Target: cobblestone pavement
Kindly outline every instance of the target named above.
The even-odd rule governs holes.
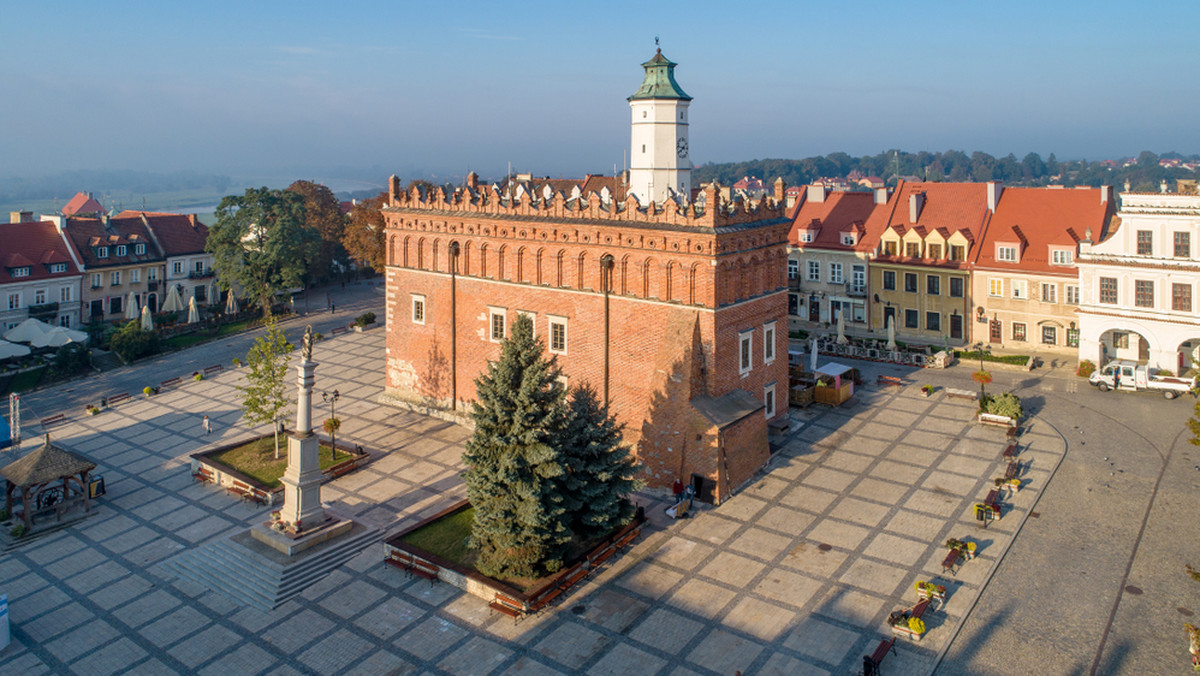
[[[885,662],[886,673],[925,673],[949,647],[946,669],[1014,674],[957,646],[989,645],[990,633],[971,624],[982,611],[999,612],[1026,597],[1019,592],[990,602],[985,587],[994,569],[1001,580],[1013,555],[1001,560],[1068,446],[1055,428],[1035,415],[1021,436],[1021,459],[1033,462],[1002,520],[981,531],[970,512],[1002,470],[1000,431],[971,424],[973,405],[936,394],[927,400],[916,387],[862,389],[851,407],[793,411],[794,427],[764,474],[723,505],[682,521],[669,521],[656,494],[639,495],[652,524],[631,549],[548,611],[518,623],[490,611],[482,600],[384,566],[378,544],[276,610],[262,613],[176,576],[162,564],[178,553],[264,518],[267,510],[244,503],[211,486],[192,483],[186,456],[210,444],[252,436],[258,431],[242,425],[232,389],[239,374],[233,371],[56,428],[55,440],[98,461],[109,486],[93,517],[0,557],[0,591],[9,593],[14,642],[0,657],[0,666],[15,673],[220,673],[473,673],[856,674],[862,658],[885,634],[887,613],[915,603],[914,581],[931,580],[948,585],[947,603],[926,616],[927,637],[918,643],[901,640]],[[343,437],[365,445],[377,456],[367,468],[326,485],[322,497],[334,507],[393,533],[464,496],[458,475],[465,430],[447,423],[381,406],[383,330],[334,337],[316,344],[317,390],[340,389]],[[980,554],[949,576],[940,567],[948,536],[977,540]],[[964,372],[914,375],[961,386]],[[1054,595],[1053,579],[1036,589],[1039,606]],[[211,415],[216,432],[205,439],[199,417]],[[1008,619],[1003,630],[1019,633],[1021,620]]]

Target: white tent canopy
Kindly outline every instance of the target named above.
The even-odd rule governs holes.
[[[31,353],[31,349],[26,346],[13,343],[6,341],[0,340],[0,359],[5,359],[26,356]]]
[[[3,335],[4,339],[13,342],[29,342],[53,329],[54,327],[39,320],[33,318],[29,318],[8,331]]]
[[[88,336],[85,332],[78,331],[59,326],[31,341],[32,347],[60,347],[71,342],[86,343]]]
[[[829,362],[816,369],[817,373],[834,377],[840,376],[852,369],[852,367],[842,364],[834,362]]]

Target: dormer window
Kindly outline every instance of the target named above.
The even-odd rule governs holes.
[[[145,244],[140,243],[135,245],[135,255],[145,255]]]
[[[841,244],[845,246],[851,246],[855,245],[855,235],[852,233],[842,233],[841,238]]]
[[[1051,251],[1052,257],[1051,261],[1053,265],[1071,265],[1073,260],[1073,255],[1072,251],[1064,249],[1057,249]]]
[[[812,243],[815,238],[815,233],[811,231],[801,231],[799,238],[800,243]]]
[[[127,249],[126,245],[118,245],[116,248],[116,256],[123,257],[127,255]]]
[[[66,263],[54,263],[49,266],[49,272],[53,274],[54,273],[63,273],[67,271],[67,267]]]
[[[18,267],[11,270],[11,276],[15,278],[25,277],[29,276],[31,272],[31,268],[27,266],[22,267]]]
[[[942,259],[942,248],[940,244],[926,244],[927,253],[927,257],[931,259]]]
[[[109,250],[108,247],[97,247],[96,254],[98,258],[107,258],[109,254]]]
[[[1004,262],[1018,262],[1017,253],[1017,247],[1013,246],[997,246],[997,260]]]

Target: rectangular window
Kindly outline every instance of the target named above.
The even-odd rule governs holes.
[[[141,278],[141,269],[130,269],[130,281],[132,284],[136,284],[140,282]]]
[[[43,289],[39,289],[35,291],[34,305],[41,305],[46,303],[46,291]]]
[[[411,300],[412,308],[412,321],[416,324],[425,324],[426,310],[426,296],[418,294],[412,294]]]
[[[98,247],[96,252],[98,258],[107,258],[109,253],[108,247]]]
[[[70,315],[60,315],[59,318],[59,325],[66,328],[70,328],[71,324],[71,319]]]
[[[102,277],[101,273],[93,273],[91,280],[91,288],[96,289],[102,287]]]
[[[904,280],[905,278],[905,291],[908,292],[915,293],[918,291],[917,280],[917,274],[913,273],[905,273]]]
[[[110,285],[115,286],[120,285],[121,281],[121,275],[120,271],[112,271],[110,274]]]
[[[938,275],[927,275],[926,279],[927,281],[927,295],[940,295],[940,285],[941,277]]]
[[[1001,246],[997,246],[997,260],[1004,262],[1017,262],[1017,247]]]
[[[8,309],[13,310],[20,309],[21,305],[21,295],[18,291],[18,293],[8,293]]]
[[[741,333],[739,337],[740,343],[740,361],[739,372],[743,375],[747,374],[752,368],[752,330],[748,330]]]
[[[1126,332],[1113,332],[1113,344],[1115,349],[1129,349],[1129,334]]]
[[[905,256],[912,258],[920,258],[921,248],[919,242],[907,242],[905,245]]]
[[[183,263],[180,261],[175,261],[173,265],[173,274],[179,275],[183,273]]]
[[[1190,232],[1184,231],[1174,232],[1174,257],[1179,258],[1190,258]]]
[[[1099,277],[1099,302],[1107,304],[1117,304],[1118,300],[1117,285],[1117,279],[1108,277]]]
[[[204,273],[204,261],[194,261],[194,271],[197,273]]]
[[[989,281],[989,296],[998,297],[1003,297],[1003,280],[998,278],[991,278]]]
[[[1073,252],[1069,250],[1060,249],[1052,250],[1052,265],[1072,265]]]
[[[897,253],[897,249],[898,243],[895,241],[889,241],[884,243],[883,248],[883,255],[888,256],[895,256]]]
[[[905,309],[905,328],[918,329],[919,327],[919,312],[914,309]]]
[[[567,318],[550,316],[548,319],[549,323],[549,348],[552,353],[559,354],[567,354]]]
[[[775,416],[775,383],[773,383],[764,387],[764,393],[765,415],[768,420]]]
[[[930,331],[940,331],[940,313],[936,312],[926,312],[926,329]]]
[[[949,259],[952,261],[961,261],[965,260],[965,248],[960,245],[951,245],[949,248]]]
[[[116,248],[116,256],[122,257],[127,255],[127,249],[126,245],[118,245]]]
[[[1016,341],[1026,341],[1026,323],[1014,322],[1012,324],[1012,338]]]
[[[1154,308],[1154,282],[1149,280],[1135,280],[1135,304],[1137,307]]]
[[[135,245],[135,255],[145,255],[145,244],[140,243]]]
[[[1049,345],[1057,345],[1057,328],[1051,325],[1042,326],[1042,343]]]
[[[814,241],[814,233],[811,231],[805,231],[800,233],[799,239],[800,243],[810,243]]]
[[[841,236],[841,244],[845,246],[852,246],[855,244],[854,237],[853,233],[843,233]]]
[[[72,298],[72,287],[68,286],[63,286],[65,287],[60,287],[60,302],[70,302]]]
[[[1079,346],[1079,337],[1080,333],[1079,329],[1067,329],[1066,334],[1066,341],[1067,347],[1078,348]]]
[[[1152,231],[1146,230],[1138,230],[1136,236],[1137,255],[1151,256],[1153,252],[1153,236]]]
[[[852,269],[852,284],[855,291],[865,293],[866,289],[866,275],[865,266],[861,265],[854,265]]]
[[[67,271],[67,263],[55,263],[50,265],[49,271],[53,274],[59,273],[63,273]]]
[[[1184,284],[1174,283],[1172,286],[1172,311],[1192,312],[1192,284]]]
[[[1023,280],[1011,280],[1012,293],[1012,297],[1016,299],[1028,299],[1027,281]]]
[[[764,325],[763,354],[764,363],[769,364],[773,362],[775,358],[775,343],[776,339],[775,332],[775,322],[769,322]]]
[[[940,244],[928,244],[927,247],[928,258],[933,259],[938,259],[942,258],[942,248]]]
[[[490,340],[493,342],[499,342],[505,339],[506,317],[506,309],[502,308],[489,308],[489,324]]]
[[[207,299],[207,286],[203,285],[198,285],[194,287],[193,294],[197,302],[205,302]]]
[[[959,277],[951,277],[949,280],[949,293],[950,297],[960,298],[964,297],[964,280]]]
[[[799,277],[799,261],[794,259],[789,259],[787,263],[787,271],[788,279],[795,279]]]
[[[810,260],[807,264],[808,271],[807,278],[809,281],[820,282],[820,265],[818,261]]]
[[[1066,304],[1079,305],[1079,289],[1078,285],[1066,285]]]
[[[799,307],[799,295],[794,293],[788,293],[788,314],[794,316],[800,316]]]
[[[23,267],[19,267],[12,270],[12,277],[16,278],[29,276],[31,272],[31,268],[27,266]]]
[[[153,267],[148,269],[147,273],[147,277],[148,281],[156,281],[158,278],[158,267]]]
[[[1057,303],[1057,284],[1043,283],[1042,285],[1041,300],[1047,303]]]
[[[109,314],[120,314],[123,310],[123,297],[118,295],[109,298]]]
[[[893,271],[883,271],[883,288],[886,290],[896,290],[896,273]]]
[[[844,282],[842,264],[835,262],[830,264],[830,275],[829,282],[835,284],[840,284]]]

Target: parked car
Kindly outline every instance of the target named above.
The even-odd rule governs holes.
[[[1171,376],[1158,375],[1155,369],[1126,360],[1115,360],[1106,364],[1089,377],[1089,382],[1103,391],[1115,390],[1130,391],[1159,391],[1167,399],[1172,399],[1193,389],[1196,385],[1196,379]]]

